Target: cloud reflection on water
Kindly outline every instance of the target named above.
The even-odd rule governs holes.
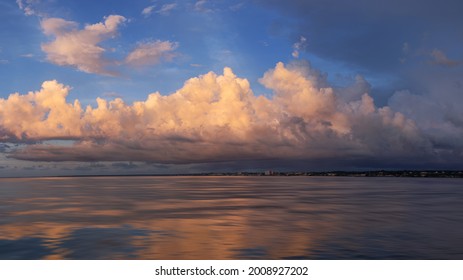
[[[463,194],[460,180],[443,179],[283,177],[84,177],[80,178],[0,179],[0,206],[3,214],[0,218],[0,258],[7,259],[249,259],[311,258],[318,259],[375,259],[457,259],[463,257],[463,221],[461,201]]]

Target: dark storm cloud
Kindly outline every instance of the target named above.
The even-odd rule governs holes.
[[[420,1],[416,0],[394,1],[366,1],[360,0],[348,1],[296,0],[282,1],[272,0],[268,1],[256,0],[259,4],[278,11],[283,15],[295,19],[297,23],[292,35],[295,42],[301,36],[305,36],[307,40],[307,50],[323,57],[339,61],[371,71],[386,72],[393,71],[401,66],[400,58],[402,54],[404,45],[416,48],[432,48],[439,47],[444,49],[448,48],[457,41],[461,45],[463,41],[463,34],[461,30],[463,23],[461,12],[463,8],[463,1]]]
[[[0,143],[0,153],[4,153],[8,151],[9,150],[11,145],[9,145],[5,143]]]

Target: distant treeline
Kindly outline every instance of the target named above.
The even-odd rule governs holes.
[[[411,170],[389,171],[384,170],[374,171],[338,171],[316,172],[308,172],[280,171],[266,170],[268,171],[256,172],[213,172],[191,173],[165,174],[129,174],[107,175],[74,175],[54,176],[57,177],[125,177],[148,176],[334,176],[357,177],[426,177],[449,178],[463,178],[463,170],[458,171],[452,170]]]
[[[227,173],[227,172],[191,174],[184,174],[190,176],[338,176],[361,177],[427,177],[450,178],[463,178],[463,171],[434,170],[421,171],[415,170],[388,171],[384,170],[374,171],[340,171],[318,172],[282,172],[269,170],[264,172],[237,172]]]

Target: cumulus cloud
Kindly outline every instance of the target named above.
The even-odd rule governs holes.
[[[72,104],[67,103],[65,99],[70,89],[69,87],[59,84],[55,81],[47,81],[42,84],[42,90],[35,92],[31,92],[26,95],[12,94],[6,99],[0,99],[0,117],[1,121],[0,130],[0,138],[2,141],[29,140],[37,139],[79,137],[80,133],[78,134],[81,108],[80,104],[77,100]],[[33,128],[34,125],[39,127]]]
[[[125,60],[126,63],[131,65],[138,66],[157,64],[162,60],[170,61],[176,55],[173,51],[178,47],[178,43],[174,42],[156,40],[158,41],[143,43],[139,43],[137,47],[130,53],[128,55]]]
[[[325,76],[313,69],[306,63],[294,63],[289,65],[279,64],[265,73],[260,82],[274,93],[271,98],[254,94],[247,80],[236,76],[230,68],[225,68],[221,75],[212,72],[187,80],[182,88],[169,95],[162,95],[158,92],[150,94],[146,100],[128,104],[119,98],[109,101],[98,97],[96,107],[82,107],[79,101],[67,102],[66,98],[71,88],[54,81],[43,82],[41,90],[22,95],[16,92],[5,99],[0,99],[0,138],[2,142],[36,142],[10,152],[9,157],[26,160],[55,161],[139,161],[162,163],[201,163],[279,159],[284,160],[375,160],[380,161],[397,160],[403,162],[431,160],[444,150],[453,150],[456,146],[436,147],[412,118],[388,106],[377,108],[368,92],[369,86],[360,76],[347,88],[336,88],[329,85]],[[50,139],[64,139],[73,140],[72,145],[56,145],[41,141]]]
[[[42,50],[47,54],[47,60],[55,64],[63,66],[72,66],[84,72],[108,75],[116,74],[106,68],[111,63],[103,55],[106,49],[100,45],[104,41],[113,37],[117,34],[118,27],[126,20],[123,16],[117,15],[110,15],[102,22],[85,26],[83,29],[78,29],[78,24],[72,21],[68,21],[60,18],[48,18],[41,21],[41,26],[45,35],[54,37],[53,41],[42,44]]]

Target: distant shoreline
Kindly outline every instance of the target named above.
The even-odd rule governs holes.
[[[337,171],[315,172],[284,172],[268,170],[261,172],[209,172],[185,174],[139,174],[89,175],[67,175],[45,176],[6,177],[0,177],[0,179],[17,178],[57,178],[80,177],[169,177],[192,176],[231,176],[229,177],[238,176],[253,176],[258,177],[262,176],[267,177],[272,177],[305,176],[309,177],[313,176],[322,177],[399,177],[434,178],[463,178],[463,170],[452,171],[448,170],[411,170],[389,171],[382,170],[370,171]]]

